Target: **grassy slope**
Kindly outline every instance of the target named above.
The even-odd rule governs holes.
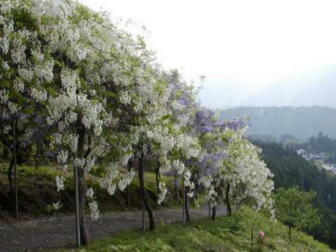
[[[256,214],[249,209],[245,209],[240,216],[236,215],[231,217],[218,218],[215,222],[207,220],[195,221],[191,225],[177,224],[160,226],[157,231],[144,233],[137,230],[132,230],[120,233],[110,238],[95,241],[87,250],[92,251],[200,251],[245,251],[250,249],[251,226],[255,223],[255,237],[259,229],[265,231],[266,237],[263,246],[263,251],[328,251],[328,248],[324,245],[315,241],[311,237],[295,231],[293,242],[289,243],[286,236],[287,228],[278,223],[273,225],[268,219]],[[20,210],[24,212],[33,213],[33,215],[42,215],[46,214],[46,205],[55,201],[61,196],[56,190],[54,179],[57,173],[52,167],[42,167],[36,170],[32,167],[18,166],[19,197],[22,204]],[[106,210],[119,210],[128,209],[126,201],[127,197],[125,192],[118,192],[115,196],[111,197],[103,190],[96,189],[96,193],[102,208]],[[71,207],[73,191],[72,190],[72,182],[69,178],[66,183],[66,189],[62,196],[62,201],[64,205],[71,205],[64,209],[64,212],[72,211]],[[140,203],[140,199],[137,194],[138,182],[136,177],[131,186],[133,208],[137,208]],[[156,193],[154,174],[149,173],[146,178],[148,191],[154,198]],[[6,197],[6,190],[8,190],[8,186],[3,169],[0,174],[0,179],[1,197]],[[0,211],[3,211],[4,201],[0,200]],[[260,249],[260,245],[255,241],[256,250]],[[98,188],[97,184],[92,182],[93,186]],[[169,205],[174,204],[171,196],[171,200]]]
[[[119,233],[111,237],[93,241],[89,247],[80,251],[179,251],[251,251],[251,228],[254,224],[254,247],[252,251],[331,251],[327,246],[319,242],[315,241],[312,237],[300,232],[294,231],[292,241],[289,242],[287,236],[287,228],[282,224],[278,222],[274,223],[268,218],[256,213],[246,207],[238,215],[237,213],[230,217],[219,217],[215,221],[207,220],[194,221],[192,224],[185,224],[179,223],[168,225],[162,224],[155,232],[142,232],[138,230],[132,230]],[[265,231],[265,237],[263,243],[258,242],[258,234],[259,230]],[[59,250],[66,252],[79,250]]]

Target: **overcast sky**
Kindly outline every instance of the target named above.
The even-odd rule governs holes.
[[[288,81],[308,75],[317,75],[336,63],[336,34],[335,30],[336,18],[336,0],[318,0],[314,1],[304,0],[209,0],[205,1],[191,0],[141,0],[79,0],[96,11],[102,10],[110,12],[112,17],[120,17],[125,20],[130,19],[134,22],[133,28],[145,26],[148,30],[145,36],[148,45],[157,52],[158,60],[167,68],[176,68],[182,71],[187,80],[194,80],[199,83],[199,76],[204,74],[207,78],[200,96],[203,104],[213,107],[240,105],[243,101],[260,92],[269,85],[277,85],[283,81]]]

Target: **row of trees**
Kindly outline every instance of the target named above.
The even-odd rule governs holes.
[[[115,26],[108,17],[94,12],[71,0],[47,1],[33,0],[3,0],[0,4],[0,58],[1,62],[0,97],[0,141],[10,153],[8,176],[16,203],[16,214],[18,215],[18,198],[16,182],[17,157],[29,146],[36,145],[36,167],[40,156],[46,155],[45,150],[54,155],[61,173],[56,179],[57,191],[63,190],[65,177],[73,174],[75,190],[77,246],[89,243],[84,212],[87,202],[93,219],[99,218],[98,206],[92,189],[86,187],[86,180],[94,165],[104,166],[104,171],[93,178],[112,195],[117,189],[124,190],[131,182],[137,171],[143,203],[149,217],[151,231],[155,228],[154,218],[145,188],[146,157],[156,162],[159,193],[158,205],[164,200],[167,188],[161,177],[174,175],[177,181],[182,180],[184,195],[184,211],[186,220],[190,222],[189,205],[196,192],[195,187],[202,186],[215,216],[215,205],[225,201],[230,213],[233,206],[237,208],[247,202],[258,209],[265,207],[272,209],[271,193],[273,189],[272,175],[260,157],[260,150],[243,137],[244,123],[238,120],[226,122],[219,121],[214,113],[197,105],[194,89],[185,83],[177,71],[165,72],[155,60],[152,52],[147,49],[141,37],[135,38]]]

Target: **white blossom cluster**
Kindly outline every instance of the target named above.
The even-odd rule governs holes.
[[[248,141],[243,135],[245,129],[239,130],[235,130],[225,129],[222,136],[226,143],[228,158],[223,161],[223,165],[218,171],[218,175],[204,177],[202,181],[204,186],[209,189],[209,195],[214,194],[211,190],[214,190],[222,193],[222,186],[230,184],[231,191],[230,189],[229,195],[234,203],[239,204],[248,199],[253,201],[255,209],[258,210],[263,207],[268,209],[273,213],[273,204],[271,195],[274,189],[274,185],[271,179],[273,176],[272,174],[260,157],[261,150]]]
[[[186,158],[197,157],[200,153],[197,140],[193,137],[189,135],[184,134],[179,136],[178,137],[177,142],[178,140],[178,145],[181,149],[183,153]]]
[[[35,88],[31,88],[31,96],[36,100],[39,102],[43,102],[47,100],[47,92],[45,90],[41,90],[41,91]],[[19,89],[21,89],[20,87]]]
[[[87,197],[91,199],[93,199],[94,193],[93,189],[92,188],[88,188],[90,189],[87,189],[86,193],[86,197]]]
[[[159,205],[163,202],[166,196],[167,192],[167,188],[165,183],[161,181],[159,184],[159,193],[160,191],[157,201]]]
[[[111,195],[113,195],[118,187],[120,191],[124,191],[126,187],[131,184],[132,181],[135,174],[136,173],[132,170],[129,172],[125,171],[122,169],[122,165],[120,163],[116,163],[112,162],[114,163],[110,163],[107,176],[104,177],[99,179],[99,183],[101,187],[107,189],[108,193]]]
[[[120,191],[124,191],[128,185],[130,185],[132,181],[135,174],[136,173],[132,170],[133,171],[128,172],[120,179],[118,183],[118,187]]]
[[[59,163],[63,168],[63,170],[66,170],[67,168],[67,162],[68,156],[68,152],[66,151],[61,150],[58,155],[57,158],[58,165]]]
[[[59,211],[57,210],[61,209],[62,205],[60,202],[61,201],[58,201],[54,203],[53,202],[52,206],[55,211]]]
[[[185,166],[183,162],[179,160],[174,160],[173,162],[173,166],[179,176],[183,175],[185,170]]]
[[[188,188],[188,192],[187,196],[190,198],[192,198],[194,194],[194,193],[193,189],[194,191],[195,186],[193,182],[191,182],[191,172],[189,170],[185,170],[183,177],[184,181],[184,186]]]
[[[8,97],[9,99],[8,95],[8,91],[6,90],[0,90],[0,103],[2,104],[6,104],[8,101]]]
[[[198,137],[193,134],[189,127],[196,110],[196,106],[194,94],[191,88],[179,78],[178,74],[173,72],[170,74],[164,73],[169,83],[168,90],[166,94],[166,109],[165,113],[168,113],[168,117],[161,123],[157,121],[164,114],[164,110],[163,110],[155,116],[151,115],[147,118],[150,124],[151,125],[155,125],[147,129],[147,137],[157,145],[154,144],[155,151],[154,152],[160,165],[159,171],[162,176],[168,174],[172,171],[182,178],[184,185],[187,190],[187,196],[193,198],[195,185],[191,181],[191,170],[185,166],[184,162],[189,159],[199,159],[200,147],[198,141]],[[165,184],[161,182],[160,187],[159,201],[162,202],[167,189]]]
[[[56,181],[57,191],[65,190],[64,189],[64,182],[65,178],[62,176],[56,176]]]
[[[92,220],[96,221],[100,216],[100,213],[98,207],[98,203],[95,201],[93,201],[89,203],[90,212],[90,216]]]
[[[235,193],[235,188],[239,189],[242,184],[244,185],[244,189],[243,193],[240,198],[240,202],[245,198],[250,198],[255,200],[255,208],[258,210],[265,206],[271,210],[273,209],[273,203],[271,197],[271,195],[274,189],[274,185],[271,179],[273,175],[267,167],[264,161],[260,160],[260,154],[261,150],[255,146],[245,139],[242,139],[238,145],[234,143],[232,159],[235,169],[230,178],[233,188],[233,193]]]
[[[100,215],[98,207],[98,203],[94,200],[94,194],[93,187],[92,189],[91,187],[86,190],[86,196],[87,198],[90,211],[90,216],[93,221],[96,221],[100,216]]]

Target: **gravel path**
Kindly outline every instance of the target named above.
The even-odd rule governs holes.
[[[74,230],[74,218],[70,216],[66,217],[62,217],[44,218],[37,220],[22,222],[15,224],[0,224],[0,252],[38,251],[47,248],[55,248],[65,246],[69,246],[69,244],[74,244],[75,237]],[[89,218],[87,219],[90,238],[95,238],[107,236],[119,231],[127,229],[141,227],[141,212],[122,212],[118,213],[111,213],[103,215],[98,221],[92,222]],[[163,221],[167,223],[175,222],[181,220],[182,209],[165,209],[154,212],[157,225]],[[206,207],[199,209],[191,209],[191,219],[198,219],[207,217],[208,213]],[[221,206],[217,211],[218,216],[225,214],[225,209]]]

